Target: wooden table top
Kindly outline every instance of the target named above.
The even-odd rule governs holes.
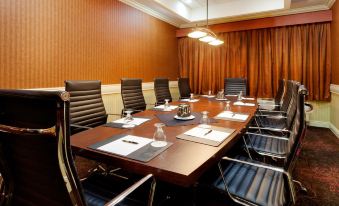
[[[134,173],[146,175],[152,173],[157,179],[178,185],[187,187],[193,185],[204,172],[215,163],[217,163],[227,150],[229,150],[232,146],[240,137],[239,133],[245,128],[255,112],[257,107],[239,106],[235,106],[231,103],[231,111],[245,113],[250,115],[246,122],[241,122],[220,120],[216,123],[212,123],[212,125],[230,128],[237,130],[217,147],[202,144],[184,140],[177,139],[176,136],[198,125],[163,127],[165,133],[168,141],[174,144],[147,163],[142,162],[88,148],[91,145],[104,140],[118,134],[128,134],[145,137],[152,138],[155,131],[154,124],[161,121],[154,115],[158,113],[162,111],[147,110],[134,115],[135,116],[153,116],[153,119],[143,124],[132,129],[123,129],[100,126],[92,129],[75,134],[71,138],[71,144],[73,149],[77,154],[88,158],[118,166],[126,170]],[[209,111],[209,118],[213,117],[222,112],[226,104],[223,102],[210,101],[206,98],[200,97],[200,102],[190,103],[192,113],[193,112]],[[182,102],[174,102],[170,105],[175,105]],[[253,103],[256,101],[245,101]]]

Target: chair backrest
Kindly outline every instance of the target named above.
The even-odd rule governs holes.
[[[180,98],[188,98],[190,97],[191,91],[189,84],[189,78],[179,78],[178,80],[178,84],[180,96]]]
[[[290,128],[294,119],[294,118],[296,114],[297,107],[298,101],[297,103],[299,89],[300,85],[300,83],[295,81],[292,81],[292,93],[290,103],[286,112],[287,118],[286,122],[287,124],[287,128]]]
[[[225,78],[224,81],[224,88],[225,94],[229,94],[232,95],[239,94],[241,90],[244,96],[247,96],[247,79],[243,78]]]
[[[142,79],[123,78],[122,80],[121,78],[121,94],[125,110],[131,109],[132,110],[138,110],[142,111],[146,109],[146,104],[143,93],[142,88]]]
[[[71,124],[82,126],[90,127],[94,127],[105,124],[107,121],[107,116],[106,112],[102,98],[101,91],[101,81],[96,80],[82,81],[76,81],[67,80],[65,83],[65,90],[70,93],[70,120]],[[74,134],[81,131],[86,130],[83,128],[75,127],[71,127],[71,133]]]
[[[286,88],[285,93],[282,100],[282,104],[280,109],[281,111],[285,111],[286,112],[290,104],[290,103],[292,97],[293,85],[293,80],[287,80],[286,83]]]
[[[172,97],[169,88],[169,80],[166,78],[158,78],[154,79],[154,89],[157,103],[156,101],[157,106],[158,105],[163,104],[165,103],[165,99],[169,99],[169,103],[170,102],[172,101]]]
[[[280,79],[278,83],[278,88],[275,98],[275,104],[280,105],[283,97],[284,95],[285,85],[285,81],[284,79]]]
[[[288,155],[287,162],[285,166],[285,169],[291,171],[295,168],[294,167],[298,154],[299,155],[301,148],[302,142],[305,136],[306,132],[305,110],[304,106],[305,102],[305,98],[308,93],[307,89],[302,84],[299,88],[297,98],[297,104],[296,115],[294,121],[294,123],[290,137],[289,143],[290,148],[290,154]]]
[[[83,206],[85,202],[82,194],[81,187],[73,162],[70,148],[69,119],[69,104],[68,99],[70,95],[66,92],[49,92],[21,90],[0,90],[0,172],[4,180],[4,188],[5,197],[3,205],[18,205],[22,206],[41,205],[57,206],[78,205]]]

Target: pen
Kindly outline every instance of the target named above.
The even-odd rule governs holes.
[[[123,142],[128,143],[134,144],[138,144],[138,142],[127,140],[122,140]]]
[[[210,130],[203,135],[205,136],[213,131],[211,130]]]

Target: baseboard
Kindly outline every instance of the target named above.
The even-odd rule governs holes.
[[[336,136],[337,137],[339,138],[339,129],[334,126],[331,122],[315,121],[309,121],[308,124],[308,126],[318,127],[325,128],[329,128]]]
[[[329,127],[332,132],[337,136],[338,139],[339,137],[339,129],[335,127],[332,123],[329,123]]]
[[[318,127],[326,128],[330,128],[330,124],[329,122],[317,121],[309,121],[308,124],[309,126]]]

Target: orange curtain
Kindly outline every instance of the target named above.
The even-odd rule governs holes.
[[[320,23],[318,24],[311,24],[263,29],[235,32],[223,33],[218,35],[224,42],[222,46],[215,47],[187,37],[179,39],[179,60],[180,76],[190,78],[190,85],[194,93],[207,93],[208,90],[215,92],[223,88],[224,78],[231,77],[240,77],[248,79],[249,95],[259,97],[271,97],[275,95],[278,85],[279,78],[296,80],[305,85],[309,91],[308,100],[330,100],[330,94],[331,60],[330,23]]]

